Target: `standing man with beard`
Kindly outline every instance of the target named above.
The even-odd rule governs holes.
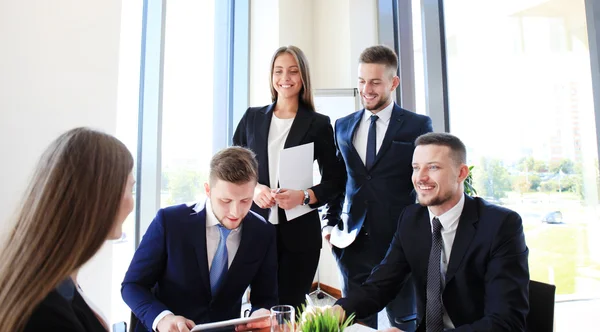
[[[466,148],[459,138],[446,133],[430,133],[417,138],[412,165],[413,170],[412,181],[418,195],[419,204],[408,206],[402,214],[390,248],[384,260],[377,266],[364,284],[345,298],[339,300],[333,310],[356,314],[359,318],[378,312],[391,300],[408,276],[412,275],[416,291],[418,319],[418,331],[436,332],[449,331],[525,331],[525,323],[529,308],[528,297],[529,274],[528,265],[528,250],[525,242],[521,217],[516,212],[491,204],[480,198],[473,198],[464,194],[463,182],[470,172],[466,163]]]
[[[347,176],[345,191],[337,200],[330,203],[326,216],[327,224],[323,228],[323,236],[331,245],[343,278],[343,292],[345,296],[364,282],[374,268],[384,258],[396,228],[398,219],[403,208],[416,202],[411,181],[411,162],[415,139],[420,135],[432,131],[431,118],[401,109],[392,99],[392,94],[399,84],[397,55],[389,47],[378,45],[366,49],[360,54],[358,70],[358,87],[364,109],[337,120],[335,126],[335,141],[337,148],[337,155],[344,165]],[[405,321],[415,314],[414,288],[410,281],[387,308],[391,324],[403,328],[410,328],[410,324]],[[361,319],[363,324],[377,329],[377,315]]]

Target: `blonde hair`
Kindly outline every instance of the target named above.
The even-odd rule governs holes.
[[[15,223],[0,253],[0,320],[3,331],[21,331],[35,308],[59,283],[67,278],[93,256],[101,247],[114,227],[128,177],[133,167],[133,158],[124,144],[112,136],[86,128],[76,128],[61,135],[46,149],[39,162],[16,217]]]
[[[271,62],[270,79],[269,78],[272,102],[276,102],[278,95],[273,85],[272,78],[273,76],[275,60],[283,53],[287,53],[293,56],[299,68],[302,82],[302,88],[299,95],[299,101],[309,107],[314,111],[315,109],[312,90],[308,61],[302,50],[295,46],[289,45],[291,46],[283,46],[277,49],[273,55]]]

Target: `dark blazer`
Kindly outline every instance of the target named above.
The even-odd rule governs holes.
[[[141,322],[135,331],[150,331],[154,320],[162,311],[167,310],[192,320],[197,324],[239,318],[241,310],[241,299],[247,287],[251,285],[253,309],[270,308],[278,303],[277,284],[276,240],[274,228],[261,217],[251,212],[242,220],[242,235],[239,248],[220,289],[215,295],[211,293],[206,244],[206,209],[196,212],[193,206],[178,205],[160,210],[146,232],[132,260],[123,282],[121,291],[124,300]]]
[[[333,140],[333,130],[328,116],[318,113],[301,103],[283,148],[288,148],[314,142],[314,157],[318,162],[322,177],[320,184],[311,187],[318,201],[316,205],[310,205],[315,208],[324,204],[339,195],[345,182],[345,175],[336,157],[336,150]],[[257,156],[259,167],[259,173],[258,182],[272,188],[278,187],[278,184],[271,184],[269,176],[268,145],[268,137],[275,104],[262,107],[252,107],[247,110],[240,121],[233,137],[233,144],[251,149]],[[283,209],[279,209],[280,231],[283,244],[290,251],[299,252],[321,248],[321,231],[318,211],[316,210],[288,222]],[[254,203],[251,209],[268,220],[269,209],[262,209]]]
[[[446,276],[446,284],[442,296],[444,305],[457,331],[524,331],[526,317],[529,309],[528,298],[529,271],[528,266],[528,249],[525,242],[521,218],[516,212],[490,204],[482,199],[465,196],[465,202],[453,244]],[[427,272],[431,241],[431,230],[428,209],[416,204],[406,208],[400,218],[399,225],[385,259],[374,270],[360,290],[337,302],[348,311],[356,312],[359,317],[377,312],[389,302],[397,292],[405,279],[411,272],[416,286],[417,307],[419,324],[419,330],[425,330],[425,313]]]
[[[63,282],[55,289],[47,295],[45,299],[37,306],[32,315],[28,321],[24,330],[26,332],[51,331],[78,332],[106,332],[105,328],[88,305],[76,289],[74,284],[70,278]]]
[[[384,246],[382,256],[389,244],[396,229],[397,219],[404,207],[414,203],[416,198],[414,194],[411,178],[412,174],[412,157],[416,138],[422,134],[432,131],[432,123],[429,117],[405,110],[394,104],[389,124],[381,146],[376,156],[376,161],[368,171],[353,144],[353,138],[365,111],[360,110],[336,121],[335,126],[335,141],[337,148],[338,158],[343,159],[343,163],[347,172],[347,180],[344,193],[331,203],[327,213],[328,225],[332,226],[341,223],[341,217],[347,218],[347,232],[361,228],[367,215],[371,221],[367,231],[374,240],[373,243],[380,243]]]

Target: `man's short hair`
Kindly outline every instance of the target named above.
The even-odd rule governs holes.
[[[458,164],[466,164],[466,148],[463,142],[457,137],[451,134],[447,133],[439,133],[431,132],[422,135],[417,138],[415,142],[415,146],[428,145],[435,145],[444,146],[448,147],[451,151],[451,156],[454,161]]]
[[[383,65],[395,74],[397,73],[398,65],[398,58],[395,52],[390,47],[383,45],[377,45],[366,48],[361,54],[359,58],[359,63],[370,64],[381,64]]]
[[[212,185],[217,179],[237,184],[244,184],[253,181],[257,181],[258,177],[258,164],[254,152],[244,147],[235,146],[233,147],[226,148],[216,153],[211,160],[210,167],[209,181]]]

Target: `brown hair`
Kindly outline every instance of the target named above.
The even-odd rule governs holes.
[[[210,172],[209,177],[211,185],[218,179],[236,184],[244,184],[253,181],[257,181],[258,177],[258,164],[254,152],[244,147],[235,146],[233,147],[225,148],[214,155],[210,163]]]
[[[392,76],[396,75],[398,68],[398,58],[396,54],[390,47],[383,45],[377,45],[366,48],[360,55],[359,59],[359,63],[372,64],[382,64],[392,72],[393,72]]]
[[[289,45],[291,46],[283,46],[277,49],[273,55],[271,60],[270,79],[269,78],[272,102],[276,102],[278,96],[273,84],[272,80],[274,69],[275,60],[283,53],[287,53],[293,56],[299,68],[302,82],[302,88],[299,94],[299,101],[308,106],[311,110],[315,110],[310,76],[310,72],[307,58],[301,49],[295,46]]]
[[[91,258],[101,247],[114,227],[128,177],[133,167],[133,158],[123,143],[112,136],[86,128],[76,128],[65,133],[56,139],[46,150],[39,161],[13,226],[0,254],[0,319],[3,331],[21,331],[38,304],[59,284]]]
[[[415,142],[415,146],[426,145],[435,145],[444,146],[448,147],[451,151],[451,156],[454,161],[458,164],[466,164],[466,148],[463,142],[457,137],[453,135],[446,133],[437,133],[431,132],[422,135],[417,138]]]

